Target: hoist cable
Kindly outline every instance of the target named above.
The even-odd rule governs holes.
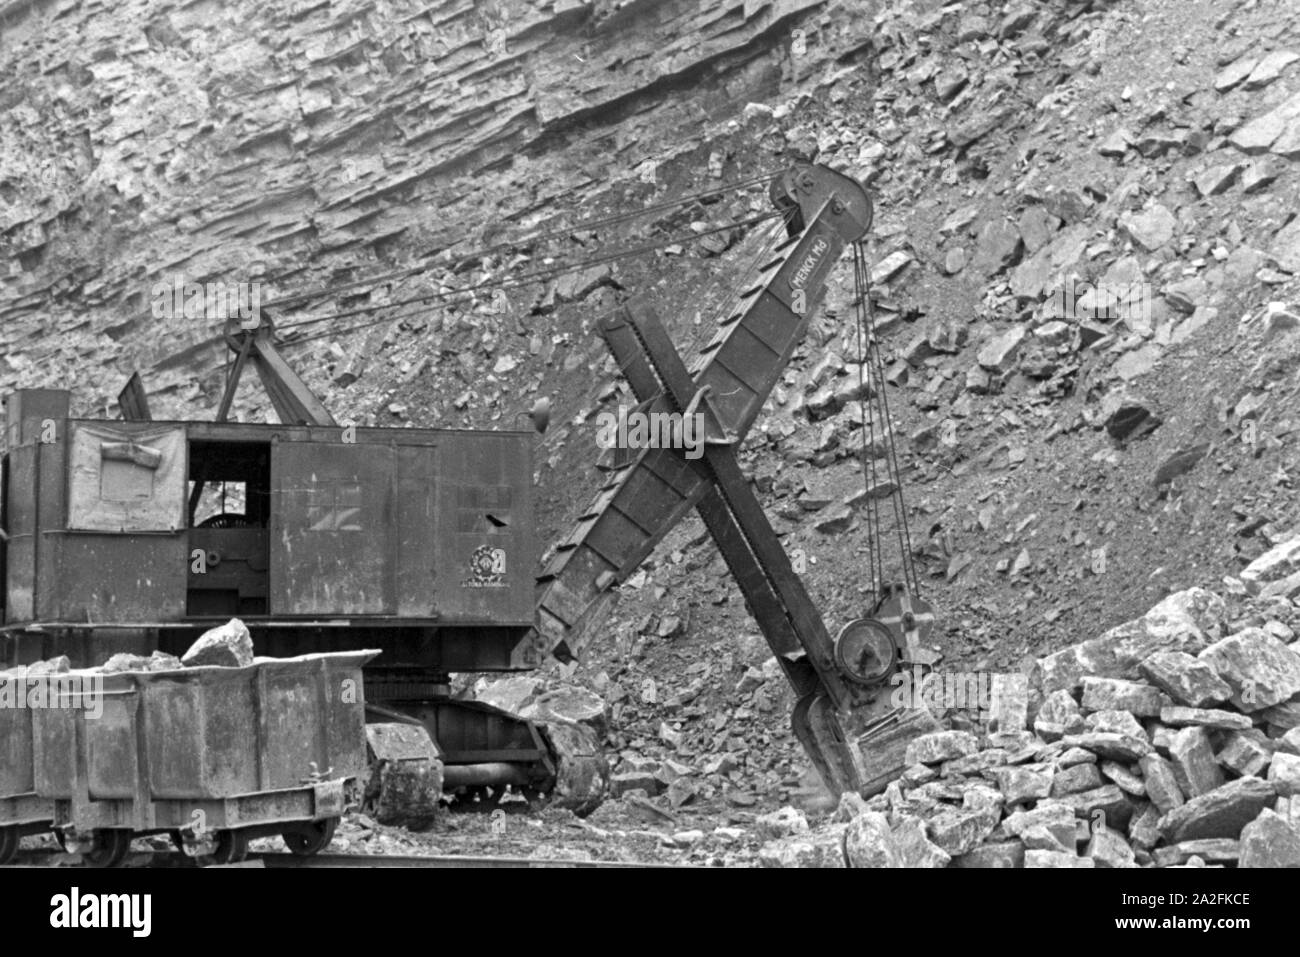
[[[453,270],[458,266],[481,259],[502,251],[533,245],[541,241],[587,231],[686,206],[708,197],[768,182],[785,173],[789,168],[761,174],[742,180],[723,183],[709,189],[635,210],[540,231],[465,252],[440,262],[436,258],[450,252],[452,247],[422,255],[429,262],[318,289],[296,293],[265,304],[265,309],[280,310],[361,287],[373,287],[389,281],[405,279],[434,269]]]
[[[870,276],[864,244],[858,241],[854,247],[855,315],[858,329],[859,359],[864,365],[869,364],[877,387],[871,398],[880,415],[883,438],[886,480],[891,486],[890,501],[895,521],[895,532],[899,548],[905,587],[910,595],[919,598],[919,582],[916,575],[910,531],[903,492],[901,469],[898,463],[897,448],[889,409],[883,358],[875,329],[874,307],[870,294]],[[877,483],[878,474],[874,456],[875,447],[874,420],[866,406],[867,396],[864,391],[861,401],[864,420],[864,442],[869,428],[872,448],[864,451],[870,464],[864,471],[868,504],[875,504],[872,489]],[[884,585],[883,542],[878,548],[873,546],[872,559],[878,563],[872,573],[880,575],[879,595]],[[868,509],[871,526],[868,536],[874,540],[880,532],[880,511],[874,507]],[[860,384],[863,371],[860,365]]]
[[[466,298],[486,289],[502,289],[535,283],[616,260],[649,253],[665,247],[734,228],[744,228],[783,215],[778,211],[772,211],[735,223],[730,223],[689,236],[676,236],[664,241],[621,250],[576,263],[553,266],[523,275],[481,282],[470,286],[446,291],[433,292],[347,310],[327,316],[277,326],[277,331],[287,330],[434,301],[447,302]],[[297,346],[323,338],[342,337],[372,326],[409,317],[418,314],[417,309],[394,315],[384,316],[338,330],[330,329],[311,335],[282,342],[283,347]]]

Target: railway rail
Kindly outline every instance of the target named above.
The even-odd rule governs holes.
[[[449,868],[458,869],[481,868],[524,868],[639,869],[684,866],[660,863],[473,855],[401,855],[321,854],[305,857],[283,852],[251,853],[246,861],[228,865],[205,864],[176,851],[134,851],[128,867],[195,868],[205,867],[270,869],[391,868]],[[53,849],[36,849],[20,853],[15,862],[0,869],[48,868],[65,866],[77,869],[85,865],[57,860],[72,856]]]

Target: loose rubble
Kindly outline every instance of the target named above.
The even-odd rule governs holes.
[[[1036,662],[1031,676],[1030,711],[1018,727],[1001,721],[994,730],[940,730],[913,741],[902,776],[869,801],[846,795],[833,822],[812,828],[799,816],[797,833],[770,828],[759,860],[766,866],[952,867],[1144,867],[1191,866],[1300,867],[1300,738],[1296,723],[1271,708],[1300,705],[1300,642],[1283,643],[1261,627],[1230,628],[1223,599],[1199,588],[1168,596],[1147,615]],[[786,807],[763,820],[788,821],[798,812]],[[1270,554],[1252,573],[1272,567],[1278,556]],[[842,840],[843,861],[830,850]]]

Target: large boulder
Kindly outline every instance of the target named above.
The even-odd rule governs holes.
[[[569,810],[579,816],[585,816],[595,810],[608,793],[610,773],[609,766],[593,730],[588,726],[556,717],[540,725],[539,729],[550,744],[556,763],[556,779],[551,792],[551,805]]]
[[[1263,628],[1247,628],[1204,649],[1197,657],[1209,666],[1234,690],[1230,700],[1239,710],[1250,713],[1280,704],[1300,692],[1300,656]]]
[[[526,675],[512,675],[504,678],[480,678],[472,688],[473,699],[514,714],[520,714],[524,708],[532,704],[543,686],[540,679]]]
[[[760,849],[758,857],[761,866],[771,868],[845,868],[846,864],[843,846],[846,825],[840,824],[827,827],[816,832],[789,836],[768,842]]]
[[[928,839],[926,825],[916,817],[908,817],[894,828],[891,834],[896,866],[904,868],[939,868],[948,866],[951,855]]]
[[[1115,678],[1089,677],[1082,679],[1083,689],[1082,708],[1087,711],[1124,710],[1138,717],[1155,717],[1159,715],[1161,706],[1168,703],[1168,698],[1156,687],[1144,683]]]
[[[1241,833],[1238,868],[1300,868],[1300,833],[1283,818],[1272,810],[1265,808],[1255,820],[1245,826]]]
[[[1300,756],[1288,753],[1279,752],[1274,754],[1269,768],[1267,780],[1273,785],[1279,796],[1289,798],[1300,795]]]
[[[182,656],[181,663],[187,667],[212,666],[245,667],[253,665],[254,653],[251,636],[245,624],[239,618],[232,618],[229,622],[205,632]]]
[[[1279,581],[1300,571],[1300,535],[1272,548],[1251,562],[1238,576],[1252,593],[1258,594],[1267,584]]]
[[[977,739],[968,732],[956,730],[948,730],[924,734],[916,738],[907,745],[905,759],[906,765],[921,764],[935,764],[973,754],[977,751]]]
[[[1191,655],[1180,651],[1157,652],[1139,664],[1139,670],[1151,683],[1162,690],[1178,703],[1197,708],[1201,708],[1220,703],[1228,699],[1232,692],[1231,687],[1221,679],[1213,668]]]
[[[1185,798],[1172,764],[1161,756],[1153,753],[1143,757],[1140,762],[1146,793],[1159,812],[1164,814],[1185,803]]]
[[[545,723],[558,719],[588,726],[602,741],[609,730],[609,717],[607,705],[603,698],[592,691],[576,686],[563,686],[540,694],[532,703],[524,707],[518,712],[521,717]]]
[[[1255,777],[1242,777],[1227,783],[1210,792],[1194,797],[1164,815],[1159,822],[1159,829],[1166,839],[1174,843],[1203,838],[1239,838],[1243,828],[1276,799],[1276,792],[1272,784]]]
[[[1209,793],[1224,784],[1224,776],[1216,760],[1208,732],[1203,727],[1186,727],[1173,734],[1169,746],[1169,751],[1173,771],[1180,791],[1190,798]]]
[[[859,868],[888,868],[897,866],[897,857],[891,835],[891,828],[885,815],[878,812],[866,812],[856,817],[848,824],[844,834],[844,854],[850,867]]]
[[[1191,588],[1168,596],[1140,618],[1115,627],[1098,637],[1039,659],[1031,675],[1031,680],[1044,694],[1061,689],[1072,690],[1080,686],[1085,676],[1137,679],[1141,677],[1140,666],[1145,659],[1160,651],[1181,651],[1194,655],[1210,644],[1205,631],[1223,617],[1225,606],[1222,599],[1203,588]]]

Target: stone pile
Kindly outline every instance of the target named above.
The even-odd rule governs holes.
[[[1228,622],[1226,601],[1201,587],[1173,593],[1140,618],[1038,660],[1024,682],[998,681],[982,725],[957,717],[951,727],[922,736],[910,745],[904,774],[870,800],[846,794],[828,823],[815,829],[792,807],[759,819],[771,839],[759,856],[769,866],[933,867],[1146,867],[1185,866],[1300,867],[1300,643],[1287,620],[1295,618],[1295,602],[1277,592],[1300,571],[1300,537],[1274,548],[1245,569],[1239,582],[1251,594],[1249,615]]]

